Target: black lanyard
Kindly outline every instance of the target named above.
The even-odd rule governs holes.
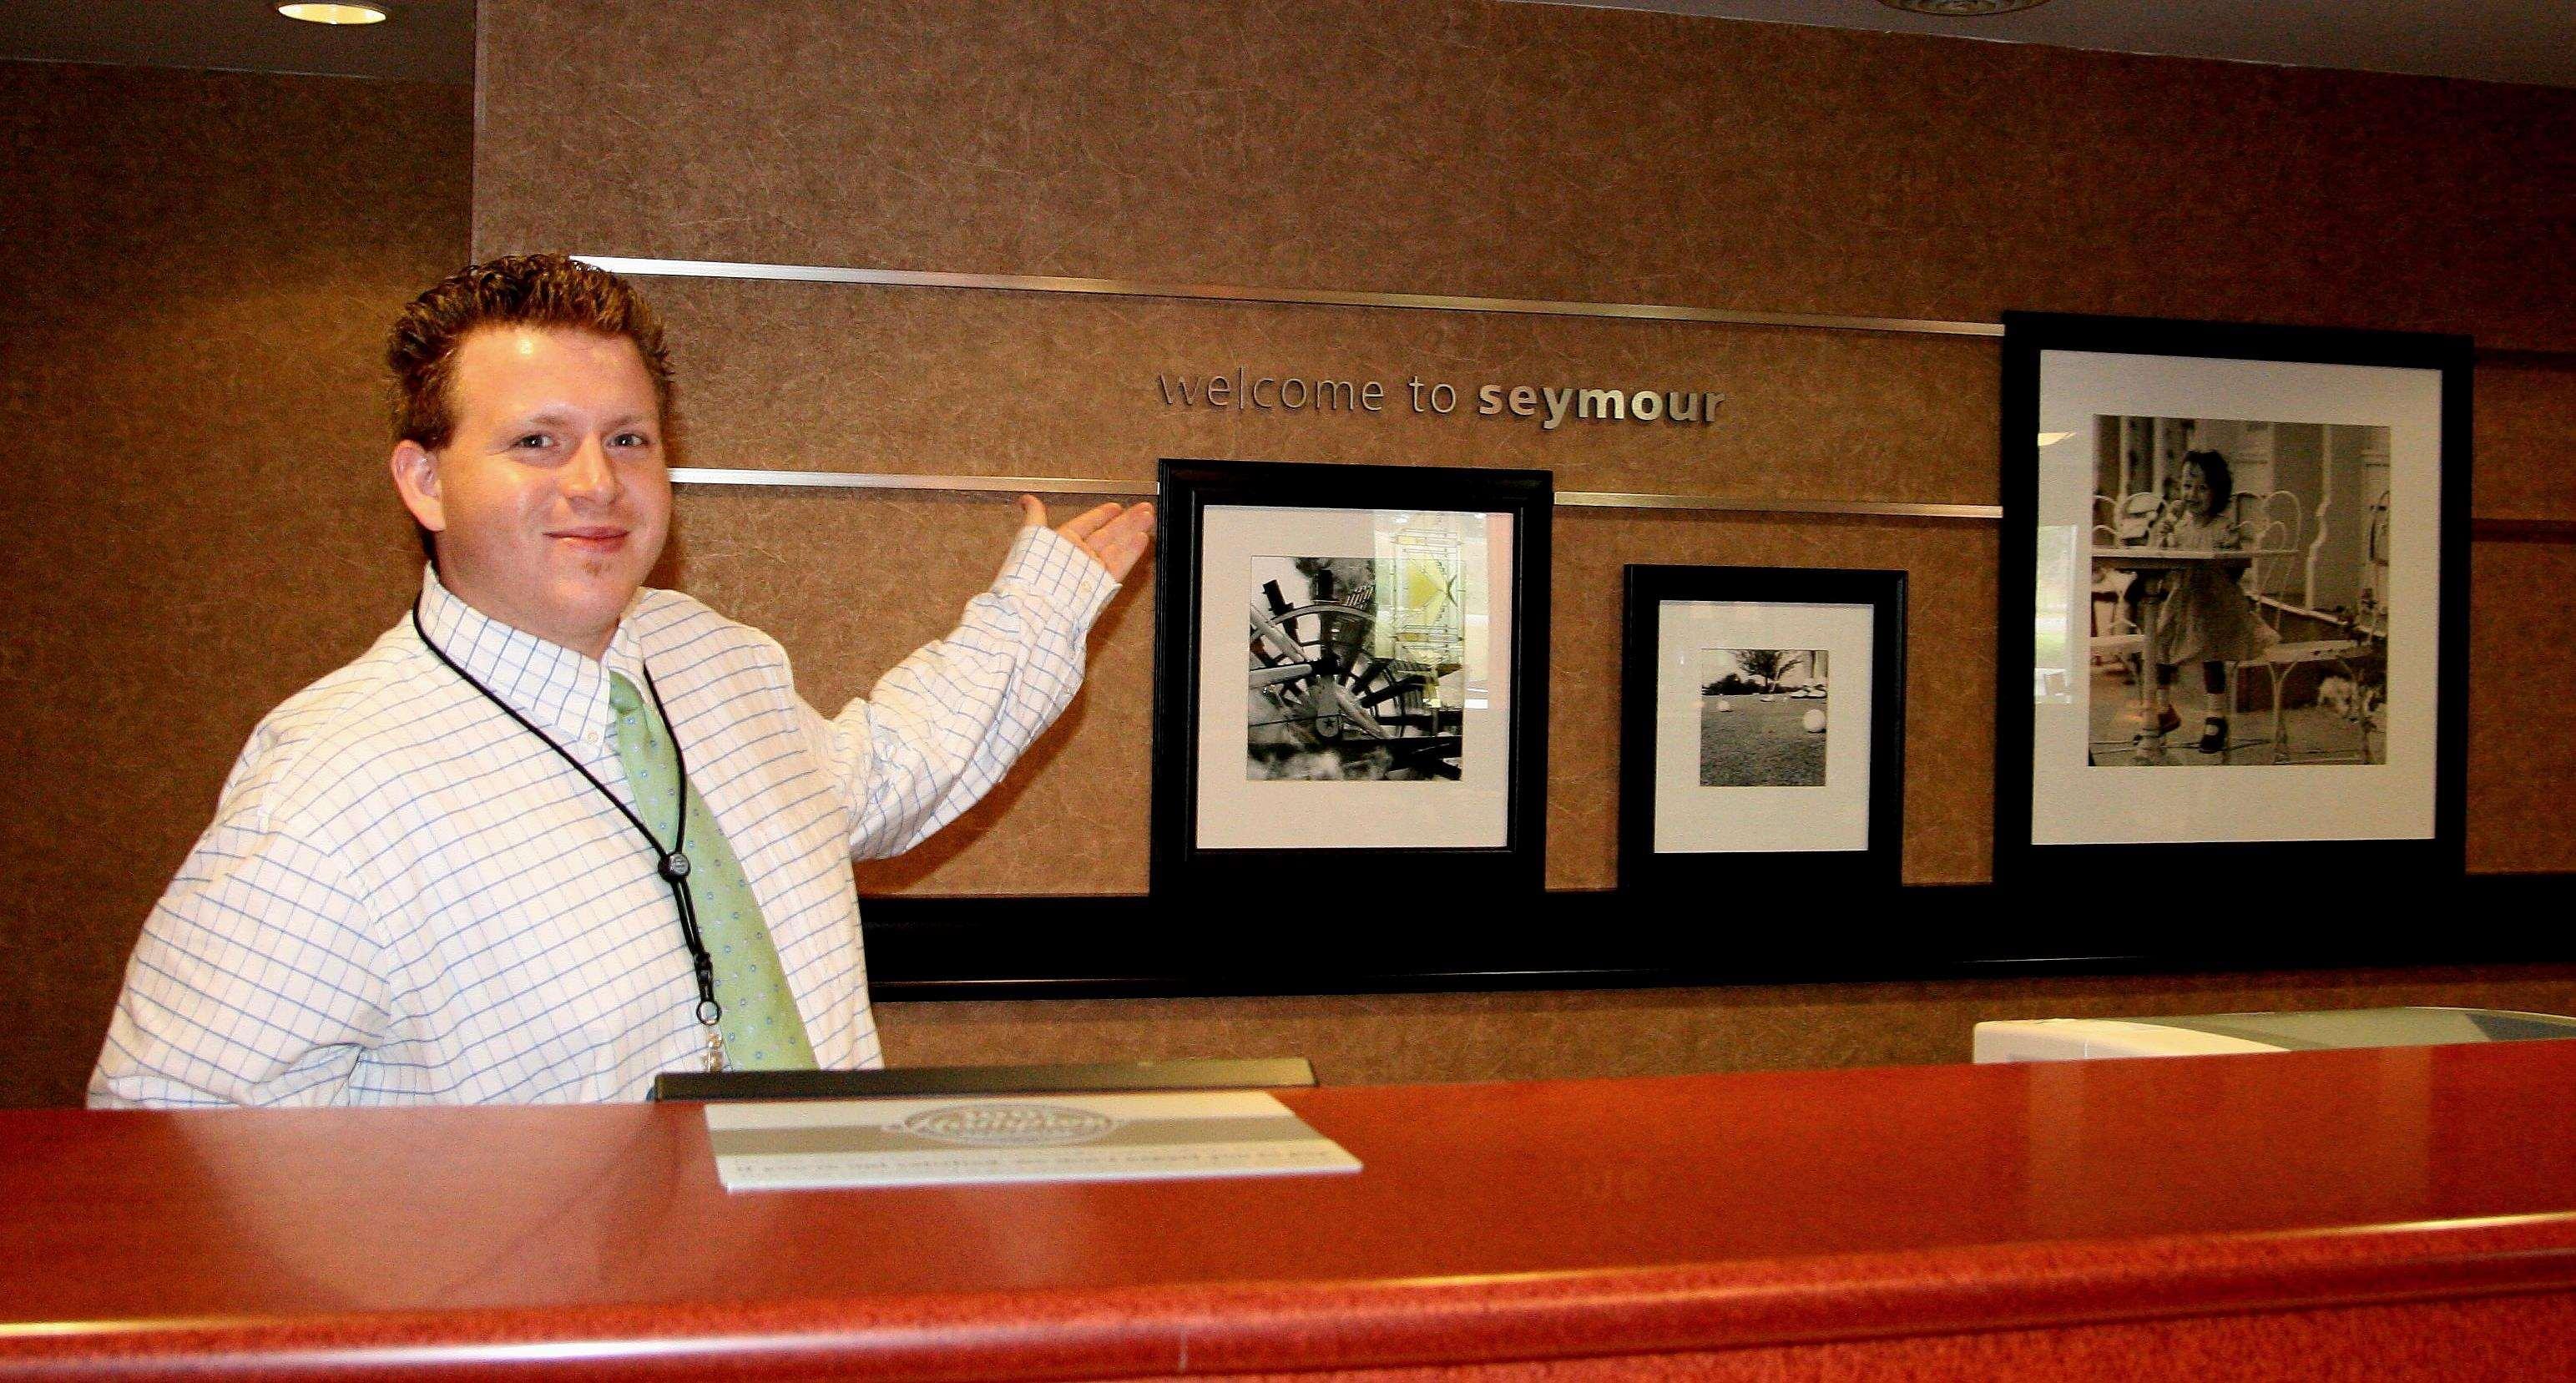
[[[648,666],[638,659],[649,693],[672,743],[681,806],[672,845],[666,850],[658,837],[631,808],[554,739],[465,670],[425,633],[417,601],[411,614],[414,628],[424,646],[466,683],[544,743],[613,804],[646,840],[657,858],[657,873],[671,888],[685,945],[691,958],[699,997],[693,1014],[707,1031],[710,1069],[722,1069],[724,1058],[719,1025],[723,1010],[715,996],[712,959],[702,939],[687,879],[692,864],[685,852],[687,775],[685,755]]]

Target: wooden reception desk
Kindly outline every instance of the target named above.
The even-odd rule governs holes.
[[[451,1376],[494,1368],[576,1377],[1110,1377],[1334,1369],[1411,1377],[1778,1376],[1883,1372],[1915,1377],[2576,1377],[2576,1041],[2476,1047],[1435,1087],[1322,1088],[1282,1097],[1366,1162],[1359,1175],[1183,1183],[725,1195],[695,1106],[161,1115],[36,1111],[0,1115],[0,1373]]]

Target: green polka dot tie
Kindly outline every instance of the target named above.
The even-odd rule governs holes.
[[[672,840],[685,796],[687,877],[703,941],[714,962],[716,996],[723,1010],[720,1025],[729,1065],[736,1069],[813,1069],[817,1065],[773,942],[739,862],[696,789],[681,782],[671,738],[654,705],[622,674],[610,673],[615,747],[641,818],[662,841]]]

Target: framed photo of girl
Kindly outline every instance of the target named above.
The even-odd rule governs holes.
[[[1547,472],[1469,468],[1166,460],[1162,465],[1157,588],[1151,887],[1156,898],[1304,909],[1303,935],[1364,925],[1381,945],[1476,934],[1492,901],[1535,896],[1543,889],[1549,538],[1554,496]],[[1389,935],[1388,917],[1420,923]]]
[[[1997,883],[2096,887],[2141,900],[2142,916],[2175,916],[2149,902],[2161,880],[2174,897],[2251,898],[2304,880],[2331,891],[2455,877],[2463,872],[2471,342],[2460,336],[2007,312],[2002,380],[2003,542],[1999,568]]]
[[[1632,565],[1626,567],[1621,697],[1619,887],[1627,894],[1739,899],[1767,889],[1792,898],[1880,889],[1892,895],[1900,882],[1907,574],[1901,571]]]

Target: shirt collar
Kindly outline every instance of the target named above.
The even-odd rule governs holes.
[[[642,653],[632,618],[622,618],[603,659],[598,661],[486,615],[444,587],[434,568],[425,565],[419,618],[427,637],[465,672],[511,708],[563,741],[599,742],[611,720],[608,672],[620,672],[642,689],[644,683]]]

